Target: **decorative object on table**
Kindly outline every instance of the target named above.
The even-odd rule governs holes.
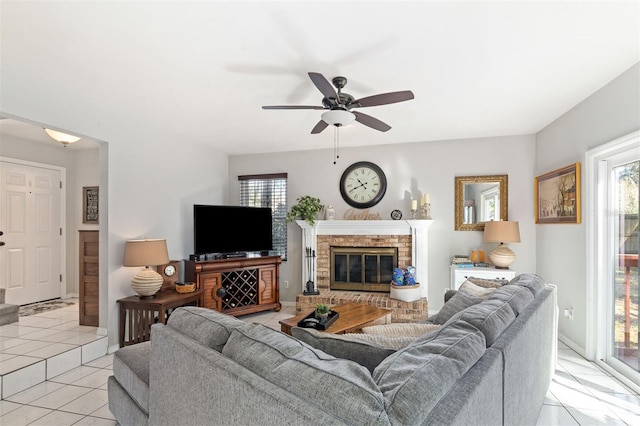
[[[404,286],[411,286],[416,284],[415,277],[416,268],[413,266],[407,266],[405,269],[403,283]]]
[[[399,210],[396,209],[391,212],[391,218],[394,220],[398,220],[402,219],[402,212]]]
[[[329,205],[326,211],[326,215],[325,219],[328,220],[334,220],[335,218],[335,211],[332,205]]]
[[[392,278],[392,282],[394,285],[401,286],[404,284],[404,270],[401,268],[395,268],[393,272]]]
[[[292,206],[290,210],[286,215],[286,219],[289,223],[297,219],[303,219],[313,227],[318,214],[324,210],[324,206],[318,198],[306,195],[296,199],[297,203]]]
[[[327,314],[326,318],[323,322],[317,318],[317,314],[315,310],[309,314],[297,323],[297,327],[309,328],[313,328],[319,330],[325,330],[329,328],[339,317],[339,313],[333,310],[329,310]]]
[[[83,224],[99,224],[99,186],[92,186],[90,187],[83,187]]]
[[[421,218],[427,220],[431,220],[430,211],[430,194],[423,194],[421,197],[421,201],[420,205],[421,211]]]
[[[305,258],[307,266],[307,273],[308,279],[306,283],[306,287],[302,294],[307,295],[320,295],[319,291],[315,287],[314,281],[312,279],[314,275],[315,267],[315,259],[316,255],[315,251],[310,247],[306,247],[305,252]]]
[[[322,322],[326,322],[326,320],[331,310],[329,305],[325,304],[317,304],[315,310],[315,314],[316,318]]]
[[[124,266],[129,267],[136,267],[145,266],[132,280],[131,285],[134,291],[142,297],[153,297],[163,285],[163,279],[160,274],[150,267],[169,263],[168,253],[165,239],[143,239],[139,240],[129,240],[126,242],[124,256]]]
[[[494,264],[497,269],[509,269],[509,265],[515,260],[515,255],[513,251],[503,243],[515,242],[520,243],[519,225],[518,222],[508,221],[491,221],[485,223],[483,242],[499,242],[498,246],[488,254],[490,262]]]
[[[176,282],[175,288],[178,293],[190,293],[195,291],[195,283],[182,283]]]
[[[377,165],[371,162],[365,161],[360,161],[353,164],[346,168],[341,177],[339,187],[342,198],[351,206],[360,209],[369,208],[379,203],[384,196],[387,188],[387,179],[382,169]]]
[[[581,221],[581,208],[580,195],[581,191],[580,180],[580,162],[573,164],[537,177],[535,179],[534,193],[535,199],[535,224],[556,223],[564,223],[579,224]]]
[[[416,213],[418,209],[418,201],[414,199],[411,200],[410,208],[412,215],[412,219],[416,219]]]
[[[181,261],[177,260],[170,260],[168,264],[160,265],[156,268],[157,272],[162,276],[163,280],[163,284],[161,290],[169,289],[173,290],[176,284],[180,279],[180,267]]]

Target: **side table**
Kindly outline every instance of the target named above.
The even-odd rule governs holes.
[[[142,298],[139,296],[131,296],[117,301],[120,306],[119,329],[119,343],[120,347],[126,346],[150,340],[150,326],[156,322],[166,324],[168,317],[168,310],[187,305],[203,306],[204,289],[198,289],[191,293],[179,293],[174,290],[160,290],[153,298]]]

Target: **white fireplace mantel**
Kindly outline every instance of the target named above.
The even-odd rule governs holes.
[[[416,267],[416,281],[420,283],[420,291],[421,297],[427,297],[428,291],[428,229],[434,221],[428,220],[318,220],[313,227],[303,220],[295,220],[303,231],[302,236],[302,289],[305,290],[305,283],[310,279],[317,285],[316,271],[317,267],[315,257],[313,261],[312,275],[310,278],[307,264],[306,249],[310,248],[315,254],[317,251],[317,235],[412,235],[412,265]]]

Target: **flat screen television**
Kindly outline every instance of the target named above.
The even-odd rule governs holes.
[[[219,254],[224,255],[263,252],[263,253],[273,249],[272,236],[272,217],[270,208],[234,206],[208,205],[194,205],[194,245],[195,255],[212,254]]]

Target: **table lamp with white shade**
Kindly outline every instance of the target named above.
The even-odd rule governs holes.
[[[515,253],[503,243],[510,243],[520,242],[519,226],[518,222],[508,221],[489,221],[485,223],[483,239],[484,242],[496,242],[500,244],[488,254],[489,259],[494,266],[499,269],[509,269],[509,265],[515,260]]]
[[[169,263],[168,252],[165,239],[143,239],[139,240],[128,240],[125,245],[124,262],[124,266],[131,267],[145,266],[132,280],[131,287],[142,297],[153,297],[163,285],[163,278],[156,270],[150,267]]]

